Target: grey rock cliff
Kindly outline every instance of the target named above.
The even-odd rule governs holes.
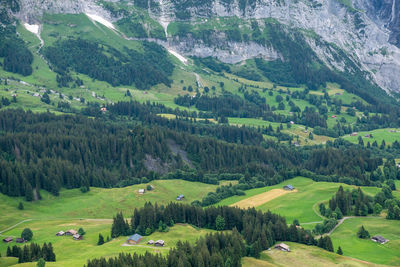
[[[184,13],[189,14],[189,21],[200,18],[235,16],[243,19],[253,18],[258,19],[273,18],[291,28],[298,28],[313,32],[322,37],[324,41],[334,44],[347,53],[348,57],[359,66],[361,70],[368,72],[370,76],[378,85],[387,90],[400,91],[400,58],[400,0],[352,0],[353,7],[344,5],[337,0],[246,0],[247,5],[243,7],[243,1],[235,0],[201,0],[197,1],[175,0],[150,0],[148,11],[150,16],[158,21],[164,28],[166,32],[170,22],[183,19],[177,15]],[[239,43],[227,42],[220,36],[216,36],[216,40],[220,40],[219,44],[205,44],[200,41],[189,38],[170,38],[167,45],[183,54],[203,57],[214,56],[225,62],[233,63],[259,56],[272,60],[281,57],[279,51],[275,51],[270,47],[264,47],[254,43]],[[94,0],[21,0],[21,12],[16,16],[25,22],[40,22],[40,18],[43,13],[75,13],[90,12],[114,21],[118,18],[113,18]],[[331,49],[318,46],[311,39],[307,41],[323,62],[327,63],[328,67],[344,70],[343,62],[335,62]]]

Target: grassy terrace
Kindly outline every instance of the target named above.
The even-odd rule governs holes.
[[[341,256],[333,253],[328,252],[319,248],[307,246],[295,243],[288,242],[286,243],[290,246],[291,252],[289,253],[276,250],[264,251],[261,255],[260,259],[248,258],[244,258],[242,262],[243,266],[262,267],[285,266],[289,267],[308,266],[320,266],[329,267],[338,266],[359,267],[372,266],[376,267],[384,265],[378,265],[364,261],[345,256]]]
[[[314,226],[312,223],[323,220],[316,212],[318,202],[319,203],[328,201],[337,191],[341,184],[346,189],[358,188],[355,186],[351,186],[339,183],[315,182],[310,179],[302,177],[297,177],[277,185],[247,190],[245,196],[234,196],[223,200],[216,205],[233,205],[241,200],[275,189],[281,189],[284,185],[289,184],[293,185],[299,192],[281,196],[258,206],[257,209],[264,211],[270,210],[285,217],[290,224],[294,219],[298,219],[302,223],[310,223],[306,228],[311,228]],[[381,189],[373,187],[362,187],[362,190],[368,194],[374,195]],[[394,192],[399,196],[400,196],[400,192]]]
[[[344,255],[366,261],[379,264],[395,265],[400,262],[400,221],[387,220],[382,216],[380,217],[374,216],[351,218],[344,221],[331,235],[335,250],[339,246],[343,248]],[[256,209],[264,211],[268,210],[286,217],[288,223],[291,223],[294,219],[298,219],[304,228],[309,229],[314,228],[315,224],[324,220],[318,213],[318,204],[322,202],[325,203],[336,193],[340,184],[346,189],[358,188],[355,186],[351,186],[337,183],[315,182],[307,178],[298,177],[273,186],[248,190],[245,196],[235,196],[224,200],[216,205],[234,205],[240,201],[249,198],[253,199],[259,195],[261,199],[263,193],[273,190],[281,189],[285,185],[290,184],[297,188],[297,192],[282,195],[268,201],[263,204],[257,203]],[[288,266],[296,266],[296,264],[304,264],[308,262],[306,258],[310,257],[310,265],[314,266],[318,260],[327,261],[323,266],[330,266],[334,264],[343,264],[346,266],[361,266],[362,261],[356,261],[324,252],[323,255],[314,248],[308,248],[308,247],[294,253],[296,257],[292,258],[293,254],[291,253],[287,256],[276,251],[269,251],[264,253],[260,261],[252,259],[245,259],[244,263],[254,266],[275,266],[273,264]],[[359,239],[356,234],[360,226],[364,225],[371,235],[381,235],[390,240],[389,242],[383,245],[374,242],[368,239],[366,240]],[[372,196],[381,190],[375,187],[361,187],[364,192]],[[395,197],[400,198],[400,190],[393,192]],[[282,260],[288,257],[290,265],[285,265]],[[296,248],[300,247],[296,244],[292,244]]]
[[[27,219],[39,220],[58,219],[78,219],[82,218],[99,219],[111,219],[118,212],[123,212],[126,216],[130,216],[135,208],[142,207],[147,202],[156,202],[160,204],[167,204],[175,199],[178,194],[185,194],[185,199],[182,203],[190,203],[195,200],[200,199],[210,191],[215,191],[217,185],[210,185],[197,182],[189,182],[181,180],[158,180],[150,183],[156,187],[154,191],[147,192],[140,196],[137,191],[141,188],[146,188],[146,185],[136,185],[123,188],[104,189],[102,188],[93,188],[87,193],[83,194],[79,189],[67,190],[62,190],[58,198],[44,191],[41,192],[43,200],[35,202],[26,202],[19,198],[13,198],[0,194],[0,209],[2,213],[0,220],[0,231],[21,221]],[[18,203],[22,200],[26,209],[21,211],[17,209]]]
[[[127,237],[120,237],[112,240],[101,246],[97,246],[98,237],[100,233],[106,238],[110,233],[112,220],[67,220],[33,221],[17,227],[6,233],[11,236],[19,236],[24,227],[29,227],[34,233],[33,242],[41,244],[45,242],[52,242],[57,258],[55,263],[46,262],[46,266],[82,266],[86,263],[88,259],[104,257],[111,257],[118,256],[119,253],[143,253],[147,252],[167,254],[169,249],[175,246],[179,240],[185,240],[193,242],[207,233],[213,232],[212,230],[200,229],[196,229],[188,225],[176,225],[170,228],[170,232],[164,233],[156,232],[149,236],[143,238],[139,245],[131,246],[122,246],[126,241]],[[56,233],[61,230],[77,229],[81,226],[86,232],[83,240],[75,242],[71,236],[65,236],[57,237]],[[147,241],[151,239],[156,240],[162,239],[167,244],[162,248],[147,245]],[[7,259],[0,258],[0,266],[9,266],[9,262],[16,264],[18,259],[7,258]],[[7,244],[0,244],[0,251],[4,256]],[[25,263],[17,266],[36,266],[36,263]],[[13,241],[12,245],[16,244]]]
[[[333,232],[331,236],[334,246],[336,247],[340,245],[345,255],[381,264],[398,265],[400,261],[400,221],[387,220],[383,218],[354,218],[347,220]],[[368,239],[361,239],[356,236],[356,231],[363,225],[368,230],[371,236],[380,235],[390,240],[388,243],[382,245],[374,242]]]
[[[155,187],[155,191],[149,191],[142,195],[138,195],[138,189],[147,187],[143,184],[121,188],[108,189],[98,188],[91,188],[90,192],[83,194],[79,189],[67,190],[62,190],[59,197],[55,197],[45,192],[41,192],[43,200],[30,203],[24,201],[20,198],[11,198],[0,194],[0,208],[2,215],[0,221],[0,232],[10,228],[12,229],[2,233],[0,237],[9,236],[19,236],[25,227],[31,228],[34,233],[33,242],[39,243],[52,242],[57,256],[57,263],[49,263],[45,266],[83,266],[89,258],[94,258],[104,256],[116,256],[121,252],[133,252],[142,253],[146,251],[166,253],[170,247],[174,247],[178,240],[188,240],[190,243],[211,230],[197,229],[187,225],[177,225],[171,228],[168,233],[161,233],[157,232],[148,237],[145,237],[140,246],[128,247],[121,245],[126,241],[126,237],[120,237],[100,247],[96,245],[100,232],[105,238],[110,235],[112,217],[118,212],[123,212],[128,220],[134,209],[141,207],[147,202],[166,204],[174,200],[178,194],[185,194],[185,199],[181,202],[188,203],[200,199],[210,191],[215,191],[217,186],[194,182],[189,182],[181,180],[159,180],[150,183]],[[84,228],[87,233],[82,241],[75,241],[70,237],[55,237],[56,233],[61,230],[75,229]],[[166,241],[166,248],[162,249],[146,246],[148,239],[156,240],[161,239]],[[9,266],[14,263],[16,259],[0,258],[0,266]],[[5,255],[8,244],[0,242],[0,254]],[[17,206],[21,200],[24,204],[25,210],[18,210]],[[20,266],[37,266],[27,263]],[[11,245],[16,245],[15,241]]]

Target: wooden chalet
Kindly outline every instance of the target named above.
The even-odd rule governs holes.
[[[3,242],[8,243],[13,241],[13,238],[11,237],[6,237],[8,238],[4,238],[3,241]]]
[[[155,247],[156,246],[163,247],[165,244],[164,240],[158,240],[154,242]]]
[[[56,233],[56,236],[63,236],[67,234],[63,231],[58,231],[60,232]]]
[[[142,236],[138,234],[133,234],[135,235],[130,236],[127,241],[128,244],[137,244],[141,241],[143,237]]]
[[[289,252],[290,252],[290,247],[287,245],[283,243],[282,243],[275,245],[275,246],[274,248],[282,251]]]
[[[373,236],[371,239],[372,241],[382,244],[388,243],[386,242],[390,241],[381,236]]]
[[[28,241],[23,238],[16,238],[16,243],[25,243]]]
[[[72,236],[73,236],[79,233],[75,230],[73,229],[72,229],[67,231],[66,230],[65,235]]]
[[[290,185],[286,185],[282,188],[285,190],[291,191],[295,189],[295,187],[293,187],[293,186],[289,184]]]

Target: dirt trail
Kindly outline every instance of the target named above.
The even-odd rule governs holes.
[[[331,235],[345,220],[355,218],[379,218],[379,217],[363,216],[345,216],[347,217],[343,217],[340,221],[339,219],[338,224],[326,235]]]
[[[32,219],[28,219],[24,220],[12,226],[8,227],[8,228],[1,231],[0,232],[0,236],[4,233],[11,230],[21,224],[27,222],[34,220]]]

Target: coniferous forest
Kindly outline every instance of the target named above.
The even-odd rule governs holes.
[[[177,124],[167,125],[129,120],[113,122],[105,117],[90,119],[83,116],[55,115],[49,113],[37,114],[20,110],[0,111],[0,125],[1,171],[0,176],[1,192],[10,196],[25,196],[28,201],[33,200],[33,192],[43,189],[57,195],[61,187],[78,188],[84,186],[111,187],[139,183],[155,179],[180,177],[193,181],[201,181],[213,183],[226,177],[233,177],[248,188],[272,185],[299,175],[310,177],[317,181],[329,181],[360,185],[379,185],[390,177],[398,177],[398,171],[393,160],[388,162],[383,172],[377,167],[382,164],[382,151],[376,152],[375,148],[368,149],[338,141],[327,143],[326,148],[321,146],[295,149],[284,144],[273,144],[263,143],[259,146],[232,143],[185,131],[176,131]],[[174,146],[187,153],[188,157],[183,160],[182,153],[171,153]],[[231,133],[214,126],[215,130],[227,135]],[[399,151],[393,146],[392,151]]]

